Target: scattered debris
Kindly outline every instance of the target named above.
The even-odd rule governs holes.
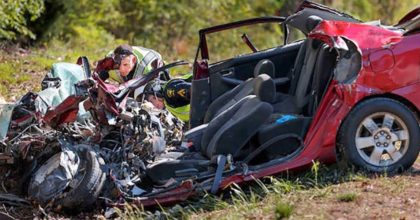
[[[5,220],[15,220],[15,218],[14,218],[8,214],[3,212],[0,212],[0,219]]]
[[[84,69],[78,64],[54,64],[52,70],[42,82],[43,91],[37,94],[29,92],[14,104],[3,104],[0,109],[0,164],[18,167],[18,169],[10,170],[8,175],[17,179],[20,184],[28,185],[28,197],[39,205],[39,212],[45,216],[51,210],[60,212],[64,210],[76,212],[88,208],[97,201],[98,196],[107,198],[107,203],[112,203],[129,198],[140,196],[146,192],[141,183],[146,177],[146,167],[154,158],[170,149],[175,149],[181,141],[184,124],[165,110],[157,110],[148,102],[138,102],[129,96],[131,89],[124,89],[115,97],[114,90],[109,88],[97,77],[90,78],[89,70]],[[31,205],[28,201],[11,194],[2,194],[0,198],[1,202],[10,206]],[[154,78],[149,76],[145,79],[141,78],[137,83],[139,87]],[[104,214],[107,218],[115,214],[115,210],[110,209]],[[4,191],[11,187],[2,184]]]
[[[13,194],[0,194],[0,204],[5,204],[11,206],[30,206],[30,202]]]

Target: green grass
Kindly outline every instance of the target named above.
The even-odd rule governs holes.
[[[40,82],[45,75],[51,68],[53,63],[62,62],[66,62],[75,63],[78,57],[83,55],[88,57],[91,63],[104,57],[114,46],[113,44],[108,48],[91,45],[88,47],[81,45],[76,46],[53,41],[46,45],[40,45],[26,50],[12,46],[4,50],[0,50],[0,95],[4,97],[7,100],[12,99],[17,99],[29,91],[34,91],[36,92],[40,90]]]
[[[5,82],[10,83],[16,83],[17,81],[16,77],[14,77],[16,69],[16,65],[13,65],[15,64],[8,62],[4,62],[6,63],[0,63],[0,79]]]
[[[289,203],[280,202],[275,205],[275,211],[274,209],[275,214],[275,218],[278,219],[282,219],[289,218],[292,214],[294,208],[293,205],[287,204]]]
[[[352,171],[344,171],[336,166],[327,167],[315,162],[309,172],[297,174],[285,173],[277,176],[258,179],[241,185],[233,184],[217,195],[203,193],[183,203],[170,207],[158,207],[154,209],[131,206],[127,205],[125,209],[118,210],[118,216],[122,219],[301,219],[305,218],[314,219],[330,219],[341,215],[336,213],[347,209],[337,209],[337,202],[343,203],[341,207],[358,200],[366,202],[366,198],[362,192],[365,184],[369,184],[377,179],[376,188],[383,184],[389,192],[395,187],[404,188],[410,187],[406,184],[401,185],[400,180],[381,176],[373,176],[362,173],[356,173]],[[357,189],[353,187],[362,186]]]
[[[348,193],[340,194],[337,196],[337,200],[340,202],[351,202],[356,200],[358,195],[356,194],[358,193],[350,192]]]
[[[247,184],[240,185],[233,184],[219,195],[213,195],[205,193],[192,199],[185,203],[171,208],[161,208],[154,212],[146,211],[138,211],[138,209],[129,208],[123,211],[120,216],[124,219],[147,218],[157,218],[161,216],[170,219],[227,219],[270,218],[283,219],[293,217],[296,209],[295,205],[289,198],[291,195],[309,199],[305,202],[315,201],[322,198],[332,198],[342,202],[350,202],[357,199],[358,194],[351,192],[334,195],[333,186],[338,183],[353,181],[363,181],[367,178],[364,173],[344,172],[336,167],[327,167],[318,163],[314,163],[310,172],[303,173],[295,175],[285,174],[274,177],[268,177],[261,179],[256,179],[252,182]]]

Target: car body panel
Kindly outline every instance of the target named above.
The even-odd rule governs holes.
[[[233,183],[238,183],[293,170],[300,170],[310,167],[315,160],[328,164],[336,161],[336,143],[339,127],[351,110],[362,101],[374,97],[382,96],[386,97],[391,96],[403,101],[420,116],[420,98],[417,93],[420,89],[420,33],[404,36],[404,32],[395,28],[384,27],[352,22],[323,20],[318,26],[309,33],[309,38],[321,40],[340,53],[339,59],[345,59],[346,52],[358,54],[360,58],[356,75],[348,80],[341,80],[333,79],[329,85],[314,115],[308,131],[304,139],[304,148],[287,157],[261,165],[250,167],[238,167],[235,171],[224,175],[219,188],[225,188]],[[140,205],[149,205],[171,203],[184,200],[198,191],[207,190],[212,180],[211,177],[208,181],[199,183],[188,180],[173,189],[157,194],[135,199],[134,202]],[[195,79],[201,79],[206,77],[201,71],[208,73],[207,59],[209,58],[208,51],[201,51],[204,63],[196,58],[195,71]],[[314,8],[335,13],[339,12],[315,3],[305,2],[299,7],[298,12],[306,8]],[[203,29],[200,33],[200,46],[206,48],[204,33],[229,27],[221,25],[214,28]],[[414,15],[407,15],[406,21],[414,18]],[[343,64],[345,68],[347,64]]]

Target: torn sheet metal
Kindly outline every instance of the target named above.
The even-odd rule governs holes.
[[[39,95],[35,101],[38,113],[39,111],[43,115],[51,108],[59,105],[68,97],[76,94],[76,89],[75,84],[83,80],[87,79],[85,74],[81,66],[76,64],[68,63],[55,63],[52,67],[51,71],[47,74],[42,83],[50,86],[43,86],[43,90],[37,94]],[[83,103],[79,103],[79,110],[77,113],[79,122],[83,121],[85,118],[89,117],[89,113],[87,113],[83,107]],[[58,78],[59,82],[55,87],[55,84],[47,83],[53,81],[57,81]]]
[[[29,187],[29,196],[36,199],[42,203],[46,203],[60,194],[67,188],[73,179],[76,175],[80,164],[80,160],[76,153],[72,151],[64,151],[55,155],[48,160],[46,164],[45,164],[38,169],[34,175]]]
[[[0,194],[0,204],[3,204],[13,206],[30,206],[30,205],[29,201],[18,196],[13,194]]]
[[[358,23],[351,23],[339,21],[332,21],[324,20],[309,33],[309,37],[318,39],[322,40],[328,44],[332,47],[338,47],[343,46],[343,41],[340,37],[345,37],[357,43],[357,44],[362,50],[366,49],[375,48],[380,48],[384,47],[388,45],[397,43],[402,40],[402,33],[399,31],[392,31],[384,28],[366,24]]]
[[[339,59],[334,70],[334,79],[341,83],[348,84],[354,81],[362,68],[362,55],[359,49],[355,43],[345,38],[340,38],[346,46],[346,50],[339,50],[338,48]]]

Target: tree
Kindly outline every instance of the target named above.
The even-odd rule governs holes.
[[[0,3],[0,40],[16,40],[20,38],[28,37],[32,39],[36,39],[36,35],[32,31],[28,25],[28,22],[33,21],[40,17],[44,9],[44,0],[2,0]]]

